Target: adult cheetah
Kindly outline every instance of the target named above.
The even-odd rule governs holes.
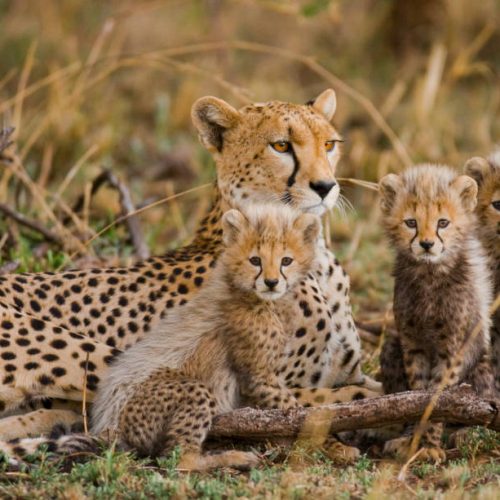
[[[340,155],[340,136],[330,122],[337,106],[334,90],[326,90],[310,103],[301,105],[276,101],[252,104],[238,110],[216,97],[203,97],[193,104],[192,117],[203,145],[214,155],[217,172],[212,207],[201,223],[192,242],[179,249],[126,268],[91,269],[52,273],[11,275],[0,277],[0,367],[2,374],[0,389],[0,409],[7,417],[0,421],[0,438],[8,439],[48,432],[56,422],[72,423],[79,418],[77,413],[53,404],[54,398],[75,402],[81,402],[86,369],[87,400],[91,402],[100,379],[117,353],[138,341],[168,312],[185,304],[202,288],[222,249],[221,215],[229,208],[244,207],[246,203],[272,202],[288,204],[304,211],[321,215],[335,205],[340,191],[334,173]],[[346,400],[374,395],[380,391],[379,384],[362,374],[360,366],[360,343],[351,313],[348,276],[320,238],[320,258],[315,268],[301,284],[289,312],[289,355],[286,362],[276,369],[289,387],[296,388],[299,402],[309,404]],[[20,415],[33,401],[42,398],[50,408],[42,408]]]

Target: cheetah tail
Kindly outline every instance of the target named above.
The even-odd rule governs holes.
[[[4,458],[9,464],[14,465],[28,456],[43,452],[47,452],[56,458],[61,457],[72,459],[82,455],[95,454],[102,448],[102,442],[98,437],[77,433],[58,437],[54,439],[47,437],[43,437],[16,439],[8,441],[0,441],[0,451],[4,456]]]

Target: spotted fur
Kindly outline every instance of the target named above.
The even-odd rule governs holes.
[[[478,233],[482,243],[488,255],[490,268],[494,281],[494,296],[498,297],[500,293],[500,150],[496,150],[487,160],[479,157],[473,158],[466,163],[465,172],[476,180],[479,187],[476,211],[478,219]],[[496,390],[500,395],[500,307],[493,314],[493,322],[491,331],[492,355],[495,373]]]
[[[474,211],[476,205],[477,183],[469,177],[458,175],[446,166],[420,165],[411,168],[399,175],[390,174],[380,181],[382,203],[383,225],[396,253],[395,269],[394,314],[398,334],[389,338],[383,347],[381,362],[384,387],[387,392],[409,389],[436,389],[445,379],[447,387],[463,381],[470,382],[478,392],[486,396],[492,396],[493,384],[490,355],[490,320],[488,310],[491,300],[491,281],[485,253],[475,234],[476,222]],[[431,425],[423,435],[424,458],[441,459],[441,425]],[[396,441],[398,446],[407,445],[409,438]],[[394,443],[389,442],[386,449],[394,451]]]
[[[82,398],[84,378],[87,383],[87,402],[92,403],[98,385],[115,356],[149,334],[163,317],[189,303],[203,289],[215,266],[222,249],[221,214],[230,208],[245,208],[246,204],[266,202],[289,205],[305,212],[321,214],[335,206],[339,190],[335,180],[335,170],[340,154],[339,134],[329,122],[335,110],[335,94],[328,89],[309,106],[274,101],[246,106],[239,111],[215,97],[205,97],[194,103],[192,115],[202,142],[213,154],[217,168],[217,179],[212,208],[202,221],[192,243],[179,249],[128,267],[0,276],[0,411],[11,414],[21,410],[26,402],[42,398],[61,398],[79,402]],[[335,392],[335,398],[372,395],[379,385],[363,375],[360,368],[360,342],[352,318],[349,297],[349,278],[321,238],[317,246],[320,258],[296,291],[287,322],[289,341],[287,361],[280,367],[280,376],[290,388],[314,387],[327,389],[352,384],[359,384]],[[0,422],[0,435],[34,435],[46,429],[48,416],[40,421],[34,413],[20,416],[14,433],[10,422]],[[282,141],[289,145],[284,153],[277,152]]]

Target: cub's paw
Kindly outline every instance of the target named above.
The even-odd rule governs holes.
[[[328,442],[323,445],[324,452],[334,463],[343,464],[351,464],[355,462],[359,458],[361,454],[358,448],[346,445],[336,440],[334,441]]]
[[[228,467],[240,470],[248,470],[259,465],[260,461],[259,456],[252,452],[247,452],[235,450],[231,450],[222,453],[221,455],[222,463],[218,466]]]
[[[404,436],[398,438],[392,439],[386,442],[384,446],[383,451],[384,455],[392,456],[400,460],[404,460],[407,459],[410,448],[412,437],[410,436]]]
[[[427,447],[427,446],[420,449],[418,456],[416,457],[416,461],[425,462],[432,462],[436,464],[443,463],[446,459],[446,455],[444,450],[440,447]]]
[[[392,456],[402,461],[407,460],[409,457],[410,448],[412,440],[412,436],[404,436],[399,438],[393,439],[385,443],[384,448],[384,454]],[[446,454],[442,448],[434,446],[424,446],[419,449],[418,455],[414,458],[416,462],[427,462],[442,463],[446,458]]]

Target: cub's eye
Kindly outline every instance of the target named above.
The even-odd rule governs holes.
[[[249,260],[250,263],[255,266],[259,266],[261,265],[261,261],[260,257],[256,256],[252,257]]]
[[[439,219],[438,222],[438,228],[446,228],[450,223],[450,221],[446,219]]]
[[[500,200],[497,200],[492,202],[492,206],[497,210],[500,211]]]
[[[291,146],[290,142],[286,141],[278,141],[270,144],[272,148],[276,151],[280,153],[285,153],[290,151],[291,147]]]
[[[328,152],[332,152],[336,147],[337,142],[340,142],[336,140],[325,141],[325,150]]]
[[[293,259],[289,257],[283,257],[281,261],[281,265],[284,266],[290,266],[293,261]]]
[[[406,227],[412,228],[416,228],[417,226],[417,221],[414,219],[407,219],[403,222],[408,226]]]

